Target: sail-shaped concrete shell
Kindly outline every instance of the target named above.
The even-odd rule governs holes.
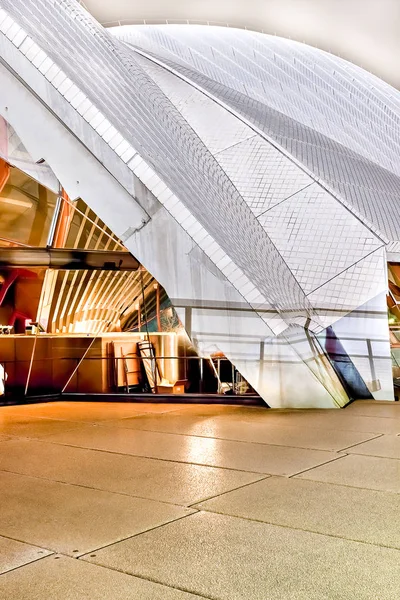
[[[358,393],[384,399],[393,399],[385,294],[387,284],[385,247],[395,248],[399,229],[400,166],[397,159],[400,142],[399,112],[400,94],[385,83],[345,61],[305,45],[248,31],[201,26],[134,26],[105,30],[73,0],[0,0],[0,113],[12,126],[29,153],[36,159],[44,158],[71,198],[81,196],[164,287],[202,355],[219,350],[226,354],[271,407],[342,406]]]

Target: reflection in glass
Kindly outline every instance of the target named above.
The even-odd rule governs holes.
[[[8,176],[0,192],[0,245],[26,245],[40,247],[46,246],[47,238],[56,203],[56,195],[24,173],[15,167],[9,167]]]
[[[66,248],[74,248],[96,250],[122,251],[126,250],[122,243],[104,223],[86,204],[80,197],[75,203],[69,203],[70,210],[69,215],[68,233],[64,244]]]

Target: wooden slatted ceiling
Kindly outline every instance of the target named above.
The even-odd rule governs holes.
[[[120,326],[125,330],[138,327],[138,315],[135,306],[143,304],[142,291],[142,278],[145,291],[146,311],[148,315],[154,314],[156,305],[154,285],[156,280],[146,271],[141,272],[99,271],[70,271],[48,272],[46,276],[48,283],[54,289],[53,298],[48,316],[48,333],[75,333],[79,332],[98,333],[119,330]],[[66,243],[66,247],[75,249],[118,250],[125,249],[121,242],[90,209],[82,200],[72,203],[73,211]],[[166,294],[162,289],[163,298]],[[142,315],[144,319],[143,306]]]

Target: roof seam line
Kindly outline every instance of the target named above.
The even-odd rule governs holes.
[[[272,206],[270,206],[264,211],[258,215],[257,214],[257,219],[262,216],[266,214],[266,213],[292,198],[306,189],[317,183],[313,180],[312,182],[308,184],[304,187],[298,190],[292,194]]]
[[[385,247],[385,245],[383,244],[377,248],[373,250],[363,257],[357,261],[347,267],[322,284],[306,294],[307,297],[326,285],[335,279],[364,260],[381,249]]]

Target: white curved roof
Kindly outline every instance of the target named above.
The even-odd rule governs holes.
[[[100,23],[114,26],[122,24],[189,23],[218,25],[251,29],[300,41],[329,51],[367,69],[399,88],[400,81],[396,58],[400,52],[398,29],[399,6],[397,0],[385,0],[379,2],[360,0],[347,0],[343,2],[332,0],[220,0],[169,0],[135,0],[81,0],[84,5]]]
[[[118,38],[163,58],[189,68],[218,83],[264,104],[307,126],[333,138],[369,158],[381,159],[386,165],[400,168],[395,159],[399,148],[398,128],[399,124],[400,93],[369,73],[339,58],[317,49],[291,40],[244,30],[220,27],[208,27],[192,25],[158,25],[154,26],[126,26],[110,30]]]
[[[323,286],[334,279],[346,291],[346,271],[365,259],[375,260],[373,253],[383,246],[385,236],[395,239],[400,219],[395,204],[400,188],[395,158],[399,145],[399,93],[374,77],[341,60],[301,44],[242,30],[195,26],[143,26],[104,30],[72,0],[4,0],[5,9],[29,32],[43,53],[41,66],[48,56],[69,77],[56,83],[58,91],[82,114],[90,113],[90,102],[103,114],[111,128],[97,116],[89,121],[97,133],[117,150],[130,144],[133,153],[138,153],[184,205],[186,211],[213,237],[217,263],[230,257],[243,275],[237,278],[251,298],[257,297],[254,288],[291,323],[314,318],[313,305],[324,296]],[[350,304],[358,306],[371,295],[375,285],[371,277],[370,288],[352,298]],[[337,305],[349,303],[348,295],[341,299],[338,294]]]
[[[356,66],[330,54],[294,41],[258,33],[228,28],[177,25],[161,26],[126,26],[110,30],[119,39],[144,51],[200,87],[244,117],[282,147],[320,181],[331,188],[369,223],[390,239],[398,240],[400,221],[397,206],[400,196],[400,92],[379,79]]]

